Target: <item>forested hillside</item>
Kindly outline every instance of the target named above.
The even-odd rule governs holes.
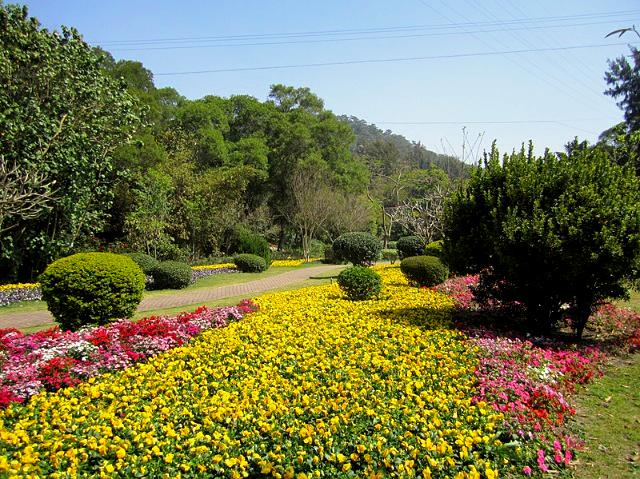
[[[155,88],[152,73],[138,61],[116,60],[106,51],[88,46],[73,28],[60,35],[43,30],[22,8],[10,7],[3,11],[4,32],[1,37],[10,68],[3,69],[3,110],[12,113],[2,118],[2,172],[9,185],[2,210],[0,276],[4,279],[32,279],[53,259],[81,250],[143,251],[161,259],[195,259],[232,252],[232,241],[241,229],[264,235],[273,246],[291,251],[310,244],[312,237],[329,244],[344,231],[369,230],[389,240],[393,234],[387,210],[425,192],[425,186],[449,180],[439,165],[458,165],[455,159],[443,157],[403,138],[354,118],[338,117],[324,107],[324,101],[307,88],[272,84],[266,102],[244,94],[223,98],[212,94],[196,100],[185,99],[174,88]],[[463,167],[448,168],[452,177],[461,177]]]

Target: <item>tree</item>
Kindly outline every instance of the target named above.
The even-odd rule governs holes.
[[[413,234],[421,239],[423,244],[425,245],[441,238],[443,231],[443,225],[442,221],[444,212],[445,201],[448,195],[449,191],[447,187],[438,184],[429,190],[423,193],[422,197],[405,200],[402,205],[390,210],[389,214],[393,217],[394,221],[413,233]]]
[[[624,297],[625,281],[638,276],[637,263],[640,253],[640,184],[630,167],[617,166],[602,149],[575,149],[570,155],[545,153],[542,157],[534,157],[533,147],[504,157],[501,163],[495,144],[490,154],[485,155],[483,167],[474,171],[468,184],[456,192],[445,210],[445,251],[451,267],[459,272],[466,271],[479,272],[481,276],[481,290],[487,298],[521,302],[526,308],[530,324],[537,329],[548,330],[566,314],[571,317],[577,333],[581,337],[588,318],[598,304],[606,299]]]
[[[140,120],[134,98],[126,91],[126,86],[107,75],[102,68],[102,60],[74,29],[63,28],[60,33],[43,30],[36,19],[28,17],[26,8],[13,5],[0,5],[0,132],[0,153],[8,164],[15,165],[23,174],[35,170],[46,176],[48,182],[55,182],[57,200],[35,217],[22,218],[17,226],[0,238],[4,256],[10,259],[0,266],[0,276],[30,276],[60,254],[71,251],[83,238],[100,230],[105,221],[112,198],[111,183],[119,173],[113,167],[112,152],[120,145],[127,142]]]
[[[0,234],[5,233],[19,226],[20,222],[39,217],[43,212],[51,209],[55,197],[54,182],[47,179],[46,175],[37,171],[23,169],[14,164],[10,166],[6,164],[4,158],[0,155]]]
[[[330,206],[331,200],[335,193],[328,186],[323,173],[313,166],[299,168],[293,175],[291,184],[292,204],[282,212],[290,223],[298,232],[302,240],[302,247],[305,260],[309,262],[311,242],[322,229],[330,218],[332,211]]]
[[[173,242],[173,238],[167,233],[170,226],[171,208],[170,198],[173,192],[172,180],[169,176],[151,169],[143,179],[138,188],[134,189],[135,203],[135,209],[126,217],[125,228],[128,232],[128,238],[134,250],[142,250],[157,259],[160,252],[167,249]]]
[[[625,121],[629,132],[634,132],[640,130],[640,51],[636,48],[630,46],[631,54],[633,65],[624,56],[620,57],[613,61],[609,61],[609,70],[605,74],[605,79],[609,87],[604,93],[619,101],[616,103],[624,112]]]

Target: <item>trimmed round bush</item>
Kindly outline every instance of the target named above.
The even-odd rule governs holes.
[[[264,258],[260,256],[252,254],[240,254],[234,257],[234,261],[237,268],[242,272],[262,272],[266,270],[267,266],[266,262]]]
[[[237,254],[250,254],[259,256],[263,258],[267,267],[269,267],[272,260],[272,256],[268,241],[262,236],[253,232],[242,226],[240,226],[233,229],[228,240],[229,245],[228,247],[230,252]]]
[[[398,251],[395,249],[383,249],[381,255],[383,260],[392,262],[391,263],[393,265],[398,258]]]
[[[158,264],[152,273],[154,289],[182,289],[188,286],[192,281],[193,272],[190,266],[186,263],[175,261],[163,261]]]
[[[402,259],[414,256],[418,256],[423,254],[424,249],[425,245],[419,237],[415,236],[406,236],[401,238],[397,242],[397,249],[399,254],[399,258]]]
[[[425,248],[423,254],[425,256],[434,256],[439,258],[446,263],[445,254],[444,256],[443,240],[440,240],[429,243]]]
[[[114,320],[130,317],[135,311],[141,299],[145,284],[145,276],[140,267],[130,258],[124,255],[109,253],[79,253],[58,260],[49,265],[39,278],[41,284],[42,296],[49,310],[63,330],[76,330],[85,325],[102,325]]]
[[[370,299],[379,294],[381,290],[382,284],[380,275],[374,271],[366,267],[358,266],[355,266],[345,269],[338,275],[337,282],[348,298],[353,301],[366,300]]]
[[[145,275],[152,275],[153,271],[158,265],[159,261],[149,255],[144,253],[135,252],[125,254],[134,261],[142,270]]]
[[[334,257],[339,260],[343,260],[351,262],[355,266],[367,266],[372,264],[378,259],[381,249],[381,244],[379,240],[371,234],[363,232],[346,233],[338,237],[333,244]]]
[[[400,268],[410,284],[429,287],[434,286],[443,282],[448,278],[449,271],[447,266],[438,258],[433,256],[413,256],[401,260]]]

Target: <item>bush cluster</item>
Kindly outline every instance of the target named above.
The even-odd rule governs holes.
[[[334,259],[349,261],[355,266],[365,266],[373,264],[378,258],[381,250],[381,244],[379,240],[371,234],[363,232],[346,233],[338,237],[333,244]]]
[[[419,237],[415,236],[406,236],[401,238],[397,242],[397,249],[399,254],[399,258],[402,259],[414,256],[418,256],[423,254],[425,246],[423,242]]]
[[[230,233],[230,237],[228,241],[228,250],[234,254],[250,254],[259,256],[263,258],[267,267],[270,266],[272,258],[271,252],[268,241],[263,236],[254,233],[244,227],[237,227]]]
[[[110,253],[81,253],[59,259],[48,266],[40,278],[43,299],[47,302],[47,307],[63,330],[75,330],[87,324],[105,324],[113,320],[131,316],[142,298],[145,282],[145,277],[140,267],[128,256]]]
[[[443,282],[448,278],[449,271],[447,267],[439,258],[432,256],[413,256],[403,259],[400,265],[400,269],[407,279],[410,284],[429,287],[434,286]]]
[[[152,271],[153,281],[153,287],[156,289],[182,289],[188,286],[192,282],[193,272],[190,266],[185,263],[174,261],[164,261],[159,263]]]
[[[424,250],[423,255],[428,256],[433,256],[438,257],[442,261],[446,263],[446,259],[444,253],[443,240],[440,240],[429,243]]]
[[[366,300],[370,299],[379,294],[382,287],[382,283],[380,275],[374,271],[366,267],[358,266],[354,266],[343,270],[338,276],[337,282],[348,298],[353,301]]]
[[[234,261],[237,268],[242,272],[264,272],[267,268],[267,264],[263,257],[257,255],[251,254],[240,254],[235,256]]]
[[[383,249],[381,253],[382,260],[389,261],[393,265],[398,258],[398,251],[395,249]]]
[[[149,255],[144,253],[135,252],[125,254],[134,261],[142,270],[145,275],[152,275],[155,268],[159,265],[159,261]]]

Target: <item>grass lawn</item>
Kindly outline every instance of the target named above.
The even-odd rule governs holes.
[[[578,423],[584,434],[587,449],[579,457],[574,475],[575,479],[626,478],[640,478],[640,389],[637,384],[640,377],[640,354],[636,353],[627,357],[613,359],[608,365],[602,378],[596,380],[577,395]],[[617,304],[640,312],[640,292],[633,292],[629,301]]]
[[[607,368],[603,377],[595,381],[577,395],[578,419],[586,441],[586,451],[579,455],[575,475],[576,479],[623,478],[640,478],[640,389],[637,382],[640,377],[640,354],[635,354],[625,358],[613,360]]]

